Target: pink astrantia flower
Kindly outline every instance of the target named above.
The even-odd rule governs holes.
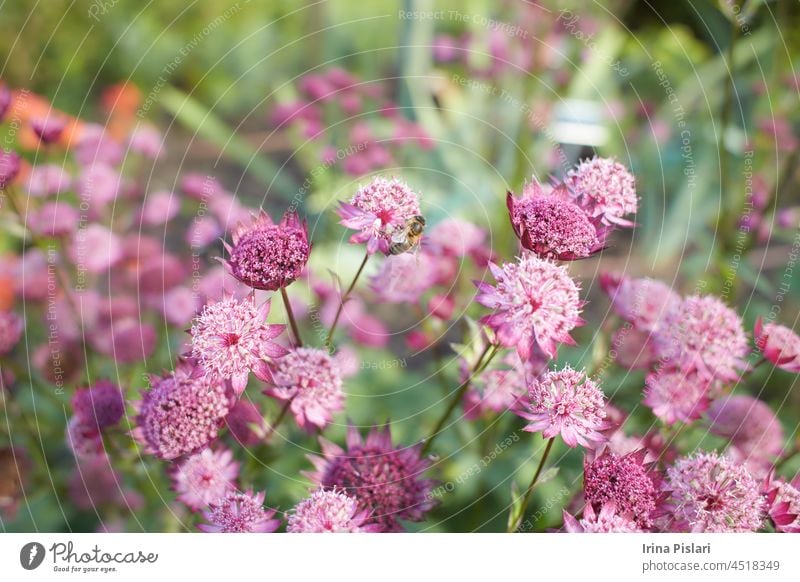
[[[93,223],[75,232],[69,251],[71,259],[79,270],[85,270],[91,273],[103,273],[123,258],[123,249],[119,237],[106,227],[100,224]]]
[[[425,292],[432,288],[436,281],[437,273],[431,257],[424,252],[414,254],[408,253],[387,257],[376,274],[371,277],[371,288],[380,301],[392,303],[418,303]]]
[[[68,123],[64,117],[53,115],[47,115],[49,116],[30,119],[30,127],[43,144],[51,144],[57,142],[61,137]]]
[[[583,161],[575,168],[568,172],[566,181],[579,205],[587,211],[591,217],[600,218],[606,224],[628,227],[633,226],[632,222],[624,218],[626,215],[636,213],[638,206],[635,179],[625,166],[610,158],[595,157]]]
[[[543,438],[550,439],[560,434],[566,444],[571,447],[582,446],[589,448],[594,448],[605,439],[599,431],[603,429],[605,424],[604,395],[595,382],[588,378],[582,373],[567,366],[560,370],[552,370],[530,382],[526,407],[518,410],[517,414],[530,422],[524,429],[529,432],[542,432]]]
[[[571,533],[641,533],[642,529],[631,518],[617,513],[617,508],[614,502],[607,502],[597,514],[590,504],[584,508],[583,517],[579,520],[563,510],[564,527],[566,532]]]
[[[230,380],[237,394],[241,394],[245,388],[251,371],[262,381],[271,381],[268,359],[283,357],[288,351],[273,340],[284,331],[286,325],[267,324],[266,320],[270,307],[270,301],[264,302],[260,307],[256,307],[254,297],[240,301],[231,298],[205,306],[202,312],[196,319],[191,329],[192,341],[192,354],[207,373],[226,380]]]
[[[562,260],[574,260],[589,257],[603,248],[608,229],[595,223],[578,204],[570,201],[568,190],[561,184],[548,193],[535,181],[524,187],[522,198],[517,199],[508,191],[506,201],[512,226],[523,247],[543,258]]]
[[[250,491],[245,492],[231,491],[223,498],[212,504],[203,514],[208,523],[199,525],[200,530],[209,533],[270,533],[276,531],[280,525],[280,521],[273,518],[276,512],[271,509],[264,509],[263,505],[265,497],[265,492],[254,493]]]
[[[182,362],[172,374],[162,377],[151,377],[151,387],[143,393],[142,400],[132,403],[137,412],[136,425],[131,435],[143,446],[146,452],[168,460],[199,451],[216,438],[220,427],[232,404],[232,396],[224,383],[220,380],[204,374],[190,362]]]
[[[226,426],[235,440],[245,447],[255,445],[259,443],[265,435],[266,427],[266,423],[259,409],[252,401],[245,399],[239,399],[235,404],[225,419]]]
[[[655,472],[643,464],[648,451],[642,449],[622,456],[606,451],[591,461],[587,458],[584,468],[584,500],[599,511],[607,502],[614,502],[621,513],[630,515],[640,528],[645,529],[652,527],[659,499],[658,478]]]
[[[30,196],[37,197],[44,197],[59,194],[68,190],[72,184],[72,179],[70,175],[64,167],[54,164],[43,164],[32,167],[25,185],[26,190]]]
[[[330,490],[317,489],[309,497],[298,504],[288,518],[287,533],[356,533],[378,531],[378,526],[374,524],[366,524],[369,512],[359,508],[357,500],[353,497],[334,489]]]
[[[317,471],[306,475],[323,488],[337,488],[357,499],[359,510],[370,512],[368,523],[377,526],[377,532],[402,532],[401,520],[421,521],[425,513],[435,505],[430,493],[435,482],[421,477],[428,468],[431,461],[420,456],[420,445],[404,448],[393,448],[389,425],[382,428],[373,428],[364,441],[354,426],[347,427],[347,451],[324,439],[320,439],[323,456],[309,455]]]
[[[630,278],[621,274],[603,273],[600,279],[601,286],[611,299],[614,310],[623,318],[638,328],[645,331],[652,331],[656,329],[664,316],[680,305],[681,297],[663,282],[648,278]]]
[[[579,314],[583,303],[579,297],[579,287],[569,276],[566,268],[529,254],[517,259],[517,263],[507,263],[500,267],[490,263],[489,267],[497,282],[496,288],[484,282],[476,282],[479,292],[476,298],[479,303],[496,311],[480,320],[495,331],[500,344],[506,347],[515,347],[521,358],[529,359],[537,344],[551,358],[555,357],[558,343],[575,344],[568,332],[585,323]]]
[[[148,195],[146,198],[141,211],[141,221],[143,225],[153,226],[165,224],[174,218],[180,212],[180,200],[178,196],[172,192],[168,191],[159,191]]]
[[[239,464],[234,461],[231,451],[223,448],[215,451],[208,448],[187,458],[172,470],[172,477],[174,488],[178,494],[177,498],[193,510],[199,510],[224,497],[232,490],[239,471]]]
[[[462,257],[469,256],[480,266],[484,266],[491,257],[491,251],[485,244],[487,234],[485,230],[470,222],[454,217],[449,217],[430,228],[425,237],[432,252],[454,257]]]
[[[756,323],[754,332],[755,336],[755,343],[765,358],[780,368],[795,373],[800,373],[800,337],[791,329],[785,326],[771,322],[764,324],[762,318],[759,318]]]
[[[393,233],[404,228],[408,220],[420,214],[419,196],[406,183],[394,178],[390,180],[377,176],[371,183],[359,189],[349,203],[341,202],[337,212],[342,219],[341,224],[348,228],[360,231],[349,238],[352,244],[366,243],[368,252],[372,254],[379,251],[388,255]]]
[[[764,490],[768,516],[776,531],[784,533],[800,533],[800,474],[789,483],[775,477],[774,472],[770,472],[765,479]]]
[[[116,425],[122,418],[124,414],[124,402],[122,392],[119,387],[111,381],[100,380],[90,387],[76,390],[71,400],[72,406],[76,416],[81,423],[101,429]]]
[[[763,526],[765,505],[757,483],[744,466],[738,465],[714,452],[708,453],[700,452],[688,457],[681,458],[667,470],[667,480],[664,488],[670,493],[669,503],[675,531],[683,531],[717,533],[734,532],[755,532]]]
[[[288,286],[299,277],[308,260],[311,248],[308,238],[307,225],[305,221],[301,221],[296,213],[290,212],[285,215],[279,224],[274,224],[268,215],[262,210],[250,224],[240,224],[234,231],[232,237],[232,245],[224,243],[229,256],[228,260],[224,263],[233,276],[252,288],[272,291]]]
[[[128,146],[130,150],[151,159],[157,159],[161,153],[163,140],[161,133],[155,126],[148,124],[144,124],[136,127],[129,137]]]
[[[13,183],[19,172],[21,164],[21,158],[16,152],[12,151],[0,150],[0,190],[4,189],[8,186]]]
[[[309,431],[315,427],[321,429],[331,422],[333,413],[342,410],[344,405],[344,394],[342,390],[342,377],[337,364],[327,351],[313,348],[295,348],[272,365],[272,382],[275,386],[265,391],[268,395],[284,401],[291,401],[290,409],[298,425]]]
[[[748,368],[745,359],[749,351],[748,343],[741,320],[738,315],[718,298],[711,296],[691,296],[684,299],[677,307],[666,314],[660,327],[653,335],[655,346],[661,356],[667,360],[674,366],[686,371],[695,371],[702,377],[733,381],[739,379],[739,371]]]
[[[28,218],[28,227],[35,233],[41,236],[54,237],[60,237],[73,234],[78,226],[80,217],[78,210],[67,202],[62,200],[57,202],[46,202],[36,211],[31,211]]]
[[[73,416],[67,424],[66,441],[69,448],[76,458],[89,458],[94,456],[103,455],[105,448],[99,428],[83,422],[79,417]]]
[[[699,419],[710,404],[711,388],[710,381],[694,372],[686,372],[680,369],[670,368],[652,372],[646,377],[643,404],[651,408],[654,414],[664,422],[668,424],[673,424],[680,421],[686,423]]]
[[[5,355],[11,352],[20,340],[24,329],[24,325],[22,319],[15,313],[11,311],[6,311],[0,310],[0,356]]]
[[[469,419],[474,419],[487,412],[501,413],[516,408],[520,401],[527,395],[529,378],[536,378],[544,370],[546,360],[542,358],[522,361],[515,352],[511,352],[503,359],[507,367],[487,370],[472,381],[464,396],[463,406],[465,417]],[[469,373],[469,365],[462,360],[462,380],[466,380]]]

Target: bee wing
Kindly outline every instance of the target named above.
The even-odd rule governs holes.
[[[407,229],[403,228],[399,229],[392,234],[391,239],[392,243],[404,243],[408,241],[408,236]]]

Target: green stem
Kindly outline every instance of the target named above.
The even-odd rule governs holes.
[[[280,291],[290,325],[294,336],[295,342],[297,347],[302,347],[303,345],[298,327],[290,302],[287,292],[285,287],[281,287]]]
[[[264,442],[268,443],[278,427],[282,422],[285,418],[290,407],[293,399],[288,399],[284,404],[279,412],[277,417],[271,424],[264,437]]]
[[[454,395],[447,408],[440,418],[421,449],[421,455],[425,455],[430,449],[436,437],[441,433],[444,426],[448,419],[459,403],[474,378],[482,372],[487,367],[499,350],[499,346],[494,344],[487,344],[474,366],[468,378],[459,386]],[[491,347],[492,350],[488,357],[484,360]]]
[[[545,450],[534,475],[523,496],[517,517],[509,526],[507,532],[512,533],[517,530],[525,514],[531,495],[540,476],[555,441],[555,437],[551,437],[547,442]]]
[[[325,343],[326,348],[330,351],[332,347],[332,339],[344,307],[344,305],[348,299],[365,267],[370,256],[369,252],[367,252],[359,268],[345,293],[342,296],[334,320],[326,338]]]

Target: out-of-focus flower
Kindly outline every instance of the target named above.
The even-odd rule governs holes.
[[[198,173],[190,173],[183,176],[180,185],[181,190],[189,197],[199,201],[207,201],[223,190],[222,186],[215,177]]]
[[[155,226],[167,223],[177,215],[180,209],[180,201],[177,195],[169,191],[158,191],[147,196],[141,211],[141,223],[150,226]]]
[[[764,500],[760,494],[758,484],[744,466],[738,465],[714,452],[700,452],[688,457],[681,458],[667,470],[665,488],[670,494],[669,502],[675,531],[683,531],[717,533],[734,532],[754,532],[761,528],[764,522]]]
[[[223,498],[232,490],[239,471],[239,464],[233,460],[233,456],[230,450],[222,448],[215,451],[207,447],[200,452],[188,457],[173,469],[172,476],[174,489],[178,494],[177,498],[191,509],[199,510]]]
[[[138,442],[144,446],[146,452],[164,459],[171,459],[199,451],[217,437],[218,431],[232,404],[232,397],[223,381],[205,375],[189,362],[182,362],[172,374],[161,377],[151,377],[151,389],[143,392],[141,401],[133,403],[137,412],[136,426],[132,433]]]
[[[586,210],[591,217],[601,218],[605,224],[628,227],[633,226],[632,222],[624,218],[627,215],[636,213],[638,206],[635,179],[625,166],[611,158],[594,157],[583,161],[575,168],[568,172],[566,182],[580,206]]]
[[[660,356],[666,360],[673,366],[687,372],[695,371],[701,376],[708,379],[716,378],[728,381],[733,381],[739,378],[739,371],[748,368],[745,359],[749,350],[747,340],[740,317],[719,299],[713,296],[695,296],[686,297],[677,307],[666,314],[660,327],[653,333],[654,344]]]
[[[766,478],[764,488],[767,513],[776,531],[784,533],[800,533],[800,475],[789,483],[775,477],[771,471]]]
[[[129,137],[128,147],[132,151],[151,159],[157,159],[161,152],[163,139],[161,133],[155,126],[149,124],[145,124],[136,127]]]
[[[595,512],[591,504],[584,508],[583,517],[579,520],[565,511],[563,512],[564,526],[567,533],[641,533],[642,529],[630,518],[617,513],[617,508],[614,502],[607,502],[601,509],[599,513]]]
[[[194,291],[188,287],[182,286],[178,286],[164,293],[163,302],[158,306],[168,322],[173,325],[184,326],[190,322],[196,315],[200,306],[199,299]]]
[[[72,405],[75,415],[81,423],[101,430],[119,423],[124,414],[124,402],[122,392],[118,386],[111,381],[99,380],[90,387],[76,390],[71,400]]]
[[[123,250],[120,240],[112,231],[100,224],[92,223],[84,229],[80,229],[75,232],[69,251],[71,259],[78,269],[84,269],[91,273],[101,273],[106,271],[123,257]]]
[[[242,398],[237,401],[225,419],[225,422],[232,436],[243,446],[252,446],[260,442],[265,435],[266,427],[266,423],[259,409],[252,401]]]
[[[354,293],[344,305],[339,322],[339,329],[347,330],[353,340],[360,344],[372,347],[384,347],[387,343],[390,335],[388,330],[382,321],[370,313],[363,301]],[[315,293],[318,295],[323,306],[320,312],[320,319],[328,328],[332,323],[339,306],[341,296],[334,288],[326,283],[316,282],[313,285]]]
[[[158,339],[156,330],[150,323],[144,322],[138,317],[129,316],[113,320],[95,330],[92,340],[93,347],[99,352],[111,357],[118,363],[132,363],[145,360],[153,354]]]
[[[622,456],[606,451],[592,460],[587,459],[584,468],[584,499],[596,509],[600,511],[607,502],[614,502],[621,513],[630,515],[640,528],[647,529],[653,525],[653,519],[656,515],[657,504],[659,496],[658,480],[654,471],[644,465],[647,450],[642,449]]]
[[[548,193],[535,181],[525,186],[522,198],[516,199],[511,192],[507,193],[507,205],[512,226],[523,247],[542,258],[562,260],[574,260],[589,257],[603,248],[608,229],[594,223],[579,205],[571,201],[566,187],[561,184]]]
[[[0,123],[2,123],[9,108],[12,100],[11,92],[5,84],[5,83],[0,82]]]
[[[711,388],[710,381],[694,372],[673,368],[652,371],[646,378],[643,403],[652,409],[654,414],[664,422],[668,424],[673,424],[678,421],[688,423],[699,419],[710,404]]]
[[[273,340],[284,331],[286,325],[267,324],[266,319],[269,313],[270,301],[266,301],[258,308],[255,303],[255,297],[240,301],[231,298],[205,306],[202,312],[195,320],[191,328],[192,342],[192,353],[200,365],[208,374],[230,381],[237,394],[241,394],[245,389],[251,370],[260,380],[271,382],[269,359],[285,356],[288,351]]]
[[[30,212],[28,220],[28,227],[35,233],[41,236],[54,237],[60,237],[73,234],[78,226],[80,216],[78,210],[65,201],[61,201],[45,202],[38,210]]]
[[[81,200],[92,204],[95,210],[112,202],[119,196],[122,186],[122,177],[117,171],[108,166],[100,164],[93,164],[82,171],[77,179],[76,188]]]
[[[223,498],[212,504],[210,508],[203,513],[207,523],[199,526],[202,531],[210,533],[270,533],[276,531],[280,525],[280,521],[273,518],[276,512],[271,509],[264,509],[263,505],[265,497],[265,492],[254,493],[250,491],[244,492],[231,491]]]
[[[333,490],[317,489],[309,497],[298,504],[288,518],[287,533],[355,533],[377,531],[379,527],[374,524],[370,525],[365,523],[369,514],[367,510],[359,509],[356,499],[340,491]]]
[[[432,288],[436,281],[436,272],[430,257],[424,252],[408,253],[387,257],[376,274],[371,277],[371,288],[381,302],[417,304],[425,292]]]
[[[68,172],[64,167],[54,164],[43,164],[32,167],[29,175],[25,183],[25,189],[31,197],[44,197],[56,195],[66,191],[72,186],[72,178]]]
[[[15,152],[2,150],[0,153],[0,190],[4,189],[13,182],[19,172],[21,164],[21,157]]]
[[[18,506],[24,494],[24,486],[30,463],[24,450],[16,447],[0,447],[0,516],[4,519],[13,520],[16,516]]]
[[[648,278],[630,278],[624,275],[612,273],[603,273],[600,278],[601,286],[611,299],[613,308],[621,317],[641,330],[651,331],[656,330],[664,316],[680,305],[681,297],[663,282]]]
[[[490,269],[497,282],[495,287],[482,281],[477,283],[479,292],[476,298],[478,302],[487,307],[495,309],[495,313],[484,317],[481,322],[495,330],[499,343],[505,347],[515,347],[521,358],[528,359],[534,351],[534,346],[538,345],[549,357],[555,357],[558,343],[575,344],[568,332],[585,323],[579,314],[583,303],[579,297],[579,287],[570,277],[565,268],[531,255],[519,257],[516,263],[507,263],[500,267],[490,263]]]
[[[123,505],[126,501],[126,494],[121,476],[114,470],[111,459],[105,454],[76,459],[76,466],[69,479],[69,491],[70,501],[78,508],[84,510],[96,510],[106,505]]]
[[[55,115],[49,115],[45,117],[38,117],[30,120],[30,127],[43,144],[52,144],[59,141],[67,125],[67,120],[63,117]]]
[[[451,217],[443,220],[429,229],[425,236],[425,240],[432,252],[455,257],[471,257],[480,266],[485,266],[491,256],[491,250],[486,247],[485,243],[487,235],[486,231],[473,223],[455,217]]]
[[[457,60],[461,54],[461,47],[458,39],[449,35],[441,34],[434,37],[432,47],[434,59],[438,62],[451,62]]]
[[[342,219],[341,224],[348,228],[359,231],[350,237],[350,242],[354,244],[366,243],[368,252],[372,254],[378,251],[388,255],[393,235],[398,231],[404,229],[410,219],[420,214],[419,196],[406,183],[395,178],[390,180],[382,177],[376,177],[370,184],[360,187],[349,203],[341,202],[337,212]]]
[[[529,432],[542,432],[542,436],[547,439],[560,435],[568,446],[573,447],[580,445],[589,448],[594,448],[605,439],[599,431],[604,427],[604,396],[597,384],[580,372],[568,366],[560,370],[552,370],[531,381],[529,387],[528,398],[516,412],[530,423],[523,429]]]
[[[87,424],[83,422],[78,416],[73,416],[68,423],[66,433],[66,441],[69,448],[76,458],[87,458],[104,454],[105,448],[99,428],[95,425]]]
[[[647,369],[654,365],[658,359],[652,340],[651,333],[643,330],[630,324],[626,323],[614,332],[611,341],[611,349],[609,353],[617,364],[631,370],[638,369]]]
[[[74,155],[77,162],[85,167],[90,167],[95,165],[114,166],[121,162],[125,153],[122,145],[108,134],[103,126],[96,124],[90,124],[84,128],[74,150]]]
[[[503,362],[507,367],[487,370],[471,381],[469,389],[465,393],[463,402],[464,414],[467,419],[474,419],[486,412],[500,413],[516,408],[528,392],[529,379],[537,378],[544,369],[547,362],[543,359],[537,359],[522,361],[514,351],[504,358]],[[469,365],[462,360],[462,379],[466,380],[469,374]]]
[[[434,502],[430,494],[434,484],[433,480],[421,478],[431,461],[421,457],[419,445],[405,448],[393,448],[389,425],[382,428],[373,428],[364,441],[355,427],[348,427],[347,438],[347,451],[324,439],[320,439],[323,456],[309,455],[317,471],[308,475],[316,484],[324,488],[336,487],[357,500],[359,510],[371,512],[367,523],[378,526],[378,531],[387,532],[402,531],[401,520],[421,521],[427,511],[433,507]]]
[[[192,221],[187,229],[185,240],[190,247],[195,249],[199,248],[203,248],[213,243],[223,234],[223,230],[218,221],[212,216],[204,215],[206,216],[198,216]]]
[[[231,274],[239,280],[252,288],[273,291],[287,286],[298,278],[306,265],[311,249],[309,241],[306,222],[300,220],[296,213],[290,212],[285,215],[279,224],[274,224],[268,215],[262,210],[250,224],[241,224],[235,230],[232,237],[232,246],[224,243],[229,256],[225,264]]]
[[[341,374],[335,361],[326,350],[310,348],[295,348],[286,355],[276,360],[272,366],[273,387],[267,389],[265,393],[280,400],[291,402],[290,409],[298,425],[308,431],[315,427],[322,429],[331,422],[333,413],[343,410],[344,399]]]
[[[4,311],[0,310],[0,356],[10,353],[21,339],[24,328],[24,323],[20,317],[15,313],[11,311]]]
[[[800,337],[791,329],[785,326],[771,322],[764,324],[762,318],[758,318],[754,329],[755,343],[765,358],[780,368],[795,373],[800,373]]]

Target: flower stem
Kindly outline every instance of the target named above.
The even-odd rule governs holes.
[[[264,437],[264,442],[268,443],[278,427],[282,422],[286,416],[289,409],[291,405],[293,399],[289,399],[283,405],[274,421],[272,422]]]
[[[474,366],[469,376],[458,388],[444,413],[439,419],[435,427],[432,431],[430,435],[425,441],[421,451],[421,455],[425,455],[431,447],[434,440],[442,431],[443,427],[454,410],[462,399],[464,394],[474,378],[482,372],[487,367],[499,350],[499,346],[495,344],[487,344]],[[487,352],[492,349],[491,353],[486,358]]]
[[[294,336],[297,347],[302,347],[303,345],[297,323],[293,313],[289,298],[284,286],[280,288],[281,294],[289,322]]]
[[[531,495],[542,472],[555,440],[555,437],[551,437],[547,442],[545,450],[534,475],[523,496],[517,517],[509,526],[507,532],[512,533],[517,530],[525,514]]]
[[[325,347],[330,351],[332,347],[332,339],[344,307],[344,305],[348,299],[365,267],[370,255],[369,252],[367,252],[359,268],[345,293],[342,296],[333,322],[325,341]]]

